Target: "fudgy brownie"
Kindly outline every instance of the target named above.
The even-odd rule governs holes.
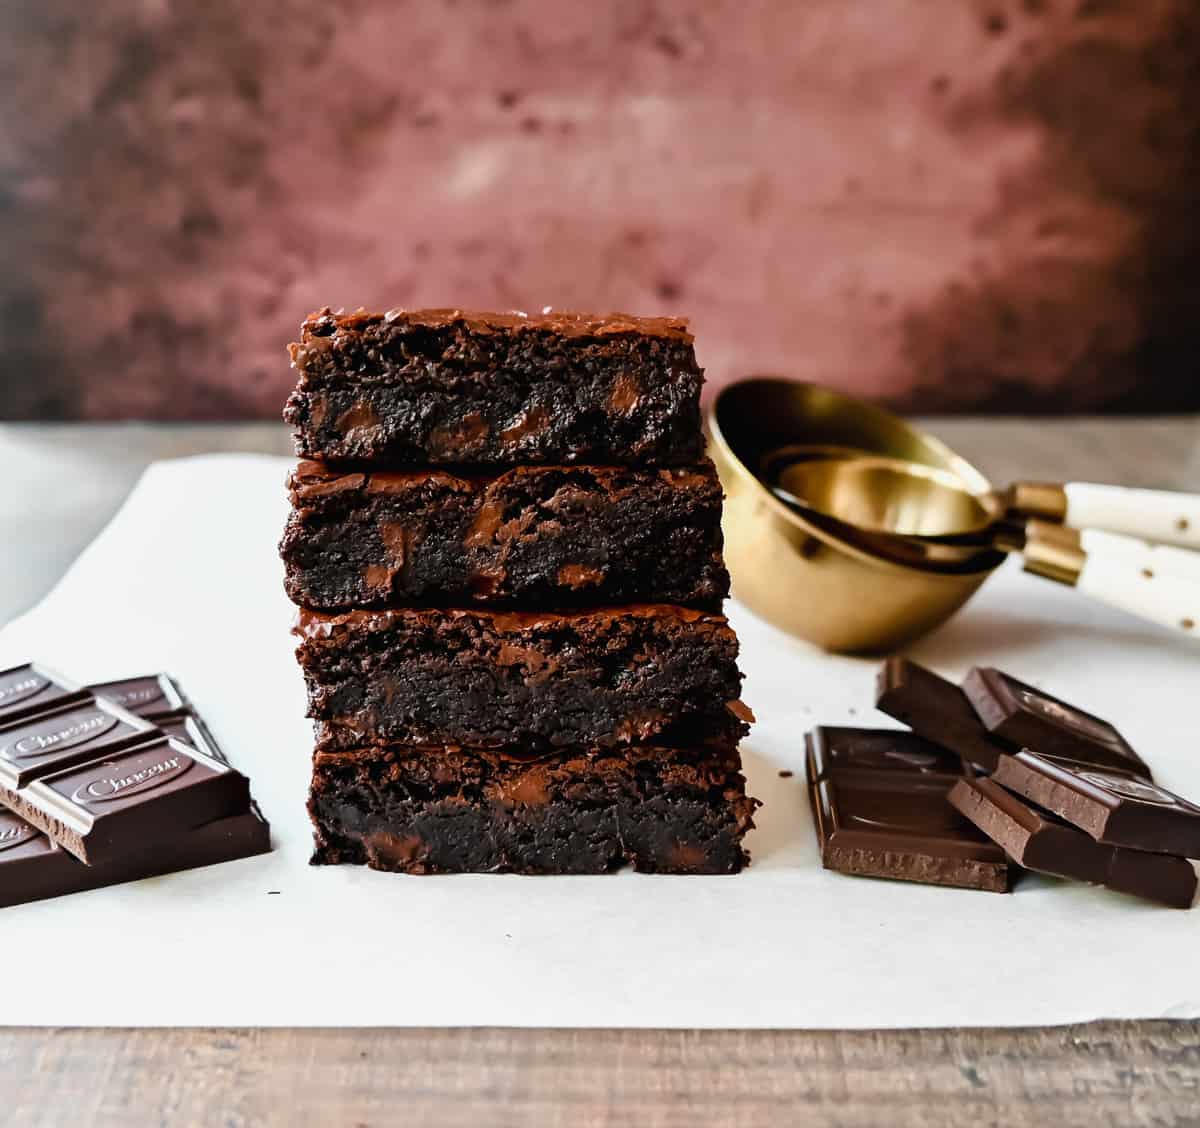
[[[685,320],[559,313],[531,316],[442,310],[336,313],[326,308],[309,316],[289,351],[300,378],[283,415],[295,428],[297,454],[311,458],[401,463],[505,465],[585,462],[674,465],[694,464],[702,455],[699,402],[702,377]]]
[[[292,473],[289,484],[293,508],[279,549],[286,565],[286,591],[296,604],[324,610],[423,603],[448,605],[483,604],[551,608],[585,604],[659,601],[716,609],[728,592],[728,576],[721,557],[721,488],[712,463],[663,470],[589,466],[521,467],[493,477],[461,476],[445,471],[346,473],[306,460]]]
[[[301,641],[296,652],[308,685],[309,715],[317,721],[317,749],[326,750],[390,742],[498,747],[517,745],[532,750],[655,742],[676,745],[735,740],[746,731],[748,711],[738,701],[741,677],[736,665],[737,638],[723,617],[663,603],[559,614],[473,610],[357,610],[336,616],[302,609],[295,630]]]
[[[746,796],[737,751],[640,746],[615,753],[602,750],[568,752],[537,761],[515,761],[495,752],[467,752],[456,748],[430,749],[394,745],[316,755],[309,806],[315,829],[314,864],[364,864],[379,870],[424,874],[460,872],[603,873],[629,863],[638,871],[668,873],[730,873],[741,869],[748,859],[740,844],[752,821],[756,801]]]

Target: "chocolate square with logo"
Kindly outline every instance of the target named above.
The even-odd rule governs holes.
[[[0,725],[6,725],[43,711],[75,701],[86,700],[89,695],[77,685],[64,677],[36,663],[26,663],[0,672]]]
[[[818,728],[806,736],[808,777],[815,824],[825,868],[851,874],[1001,892],[1010,889],[1013,873],[1004,852],[947,803],[947,796],[954,784],[966,777],[958,756],[911,734],[886,730]]]
[[[38,779],[24,789],[3,795],[7,804],[83,862],[94,865],[110,862],[129,852],[142,850],[213,820],[248,811],[250,802],[248,780],[226,765],[163,735],[152,744],[144,744]]]
[[[91,685],[86,688],[95,695],[104,697],[122,707],[144,718],[155,718],[159,715],[174,712],[187,706],[188,702],[179,685],[166,673],[120,679]]]
[[[37,828],[11,811],[0,809],[0,881],[9,873],[9,864],[22,860],[53,854],[57,849],[49,839]]]
[[[992,777],[996,782],[1052,812],[1082,830],[1100,843],[1200,859],[1200,807],[1169,791],[1136,772],[1045,756],[1027,749],[1002,757]]]
[[[86,696],[83,701],[69,701],[57,708],[0,728],[0,786],[18,790],[42,775],[160,738],[162,734],[154,725],[124,710],[105,699]]]
[[[994,668],[976,667],[970,671],[961,687],[987,730],[1012,748],[1028,748],[1042,755],[1110,766],[1133,771],[1147,779],[1151,778],[1149,768],[1112,724]]]

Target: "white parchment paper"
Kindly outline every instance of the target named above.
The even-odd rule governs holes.
[[[1161,909],[1100,890],[1030,877],[1010,896],[844,877],[820,869],[803,787],[803,732],[815,723],[889,725],[871,706],[874,662],[824,656],[731,604],[747,677],[745,696],[760,720],[743,749],[751,791],[765,802],[749,841],[755,864],[734,877],[400,877],[351,868],[311,868],[304,802],[310,739],[275,546],[285,517],[284,460],[224,455],[157,464],[149,470],[118,515],[42,605],[0,633],[0,666],[34,657],[86,681],[167,669],[179,677],[234,762],[247,773],[276,836],[271,856],[0,911],[0,942],[9,956],[0,1021],[13,1024],[180,1025],[495,1025],[697,1027],[885,1027],[970,1024],[1050,1024],[1098,1017],[1200,1016],[1200,914]],[[1200,795],[1200,649],[1009,566],[953,622],[913,654],[954,677],[975,663],[1000,665],[1116,721],[1169,788]]]

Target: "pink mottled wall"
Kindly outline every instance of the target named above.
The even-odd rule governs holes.
[[[1200,4],[1195,0],[510,0],[327,0],[323,3],[165,0],[9,0],[0,10],[0,416],[275,416],[291,379],[283,349],[305,311],[320,305],[612,308],[690,314],[713,381],[764,369],[804,375],[912,407],[1052,410],[1200,407],[1195,358],[1200,352]]]

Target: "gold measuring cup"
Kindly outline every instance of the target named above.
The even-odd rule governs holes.
[[[799,459],[785,450],[780,466],[765,465],[765,475],[775,494],[802,513],[852,537],[870,538],[885,551],[902,550],[940,560],[948,554],[973,552],[972,543],[1003,548],[1021,554],[1025,570],[1073,587],[1094,599],[1193,638],[1200,615],[1200,553],[1175,546],[1153,544],[1127,535],[1092,529],[1078,530],[1040,520],[1006,521],[1012,495],[973,495],[946,471],[879,456]]]
[[[726,387],[716,397],[707,417],[711,452],[725,490],[725,553],[738,598],[775,625],[835,652],[877,652],[896,649],[942,624],[969,598],[1004,559],[1004,553],[986,547],[961,564],[943,570],[877,554],[870,539],[843,539],[836,526],[789,507],[759,477],[764,457],[790,444],[801,443],[845,448],[917,463],[954,475],[972,494],[987,495],[991,485],[977,469],[937,440],[886,411],[823,387],[776,378],[751,378]]]
[[[776,496],[845,542],[855,544],[885,559],[940,571],[971,571],[981,556],[1000,546],[1005,510],[999,496],[972,494],[951,471],[879,455],[844,453],[843,448],[793,444],[766,455],[758,476]]]

